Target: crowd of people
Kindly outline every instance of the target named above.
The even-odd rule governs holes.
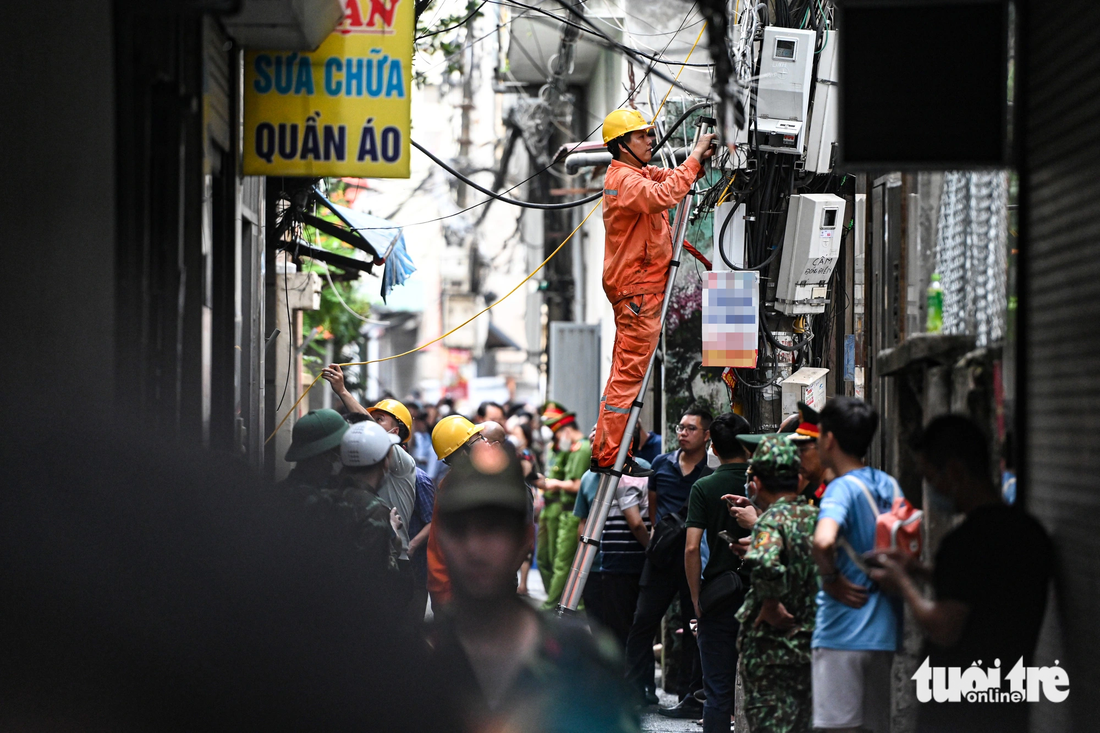
[[[912,447],[936,499],[968,517],[943,541],[934,568],[923,567],[912,547],[883,546],[877,529],[891,512],[919,520],[893,477],[863,462],[879,425],[875,410],[859,399],[836,397],[819,413],[804,405],[773,434],[754,434],[744,417],[692,406],[677,421],[677,449],[661,453],[661,436],[640,429],[632,436],[630,469],[618,477],[596,556],[582,593],[583,626],[552,620],[559,603],[600,487],[609,476],[592,457],[592,437],[565,406],[551,401],[537,408],[483,402],[468,419],[446,402],[425,408],[388,398],[364,408],[346,391],[337,365],[324,371],[347,414],[321,409],[297,421],[287,460],[297,461],[282,492],[306,506],[322,505],[357,525],[356,547],[391,576],[392,601],[412,623],[432,619],[424,632],[441,666],[463,681],[460,715],[477,728],[489,721],[519,730],[569,730],[569,720],[603,721],[584,730],[635,730],[639,711],[658,702],[655,645],[666,617],[679,629],[677,674],[662,683],[679,701],[656,711],[665,716],[697,719],[706,733],[731,730],[737,674],[744,686],[744,713],[752,731],[890,731],[893,656],[900,647],[904,603],[925,633],[931,661],[961,667],[994,657],[1029,661],[1041,623],[1050,571],[1050,544],[1035,521],[1003,503],[993,482],[986,439],[976,424],[958,415],[935,419]],[[1028,717],[1019,705],[922,708],[922,730],[1020,729]],[[538,606],[526,598],[532,562],[536,565],[547,598]],[[1026,568],[1007,562],[1010,541],[1028,546]]]
[[[758,435],[740,415],[690,408],[675,422],[676,450],[660,452],[661,439],[641,430],[631,438],[634,471],[619,477],[578,615],[552,613],[601,491],[613,479],[591,460],[591,442],[572,412],[556,402],[532,408],[486,404],[470,416],[436,413],[390,398],[365,407],[338,389],[345,414],[320,409],[297,420],[287,456],[295,468],[274,490],[238,464],[127,433],[56,423],[9,445],[20,456],[0,497],[0,547],[6,560],[0,607],[7,619],[0,670],[7,695],[0,717],[11,728],[266,729],[637,731],[658,684],[679,699],[655,713],[701,721],[705,731],[725,731],[743,713],[750,731],[889,730],[893,658],[900,646],[903,608],[927,639],[923,656],[934,691],[945,686],[943,670],[1031,665],[1054,561],[1050,541],[1037,522],[1003,500],[993,477],[987,438],[973,421],[953,414],[933,419],[909,448],[927,482],[928,507],[958,519],[926,567],[909,541],[883,546],[882,523],[913,515],[894,478],[863,462],[878,422],[869,404],[845,397],[832,398],[818,414],[805,407],[776,434]],[[1026,731],[1029,702],[924,702],[919,705],[919,731]],[[548,593],[542,604],[528,597],[526,579],[533,563]],[[416,434],[428,436],[430,461],[416,460]],[[655,642],[665,641],[663,680],[656,673]],[[920,537],[897,525],[897,537]]]

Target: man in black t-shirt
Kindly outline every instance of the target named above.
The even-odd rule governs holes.
[[[1003,691],[1010,689],[1004,680],[1018,660],[1030,667],[1043,616],[1053,564],[1052,543],[1037,521],[1019,509],[1005,505],[991,478],[988,444],[979,427],[965,416],[949,415],[934,419],[914,445],[923,472],[935,500],[966,514],[965,520],[942,539],[932,570],[913,562],[903,564],[898,556],[882,552],[871,560],[883,566],[871,572],[872,580],[904,597],[927,639],[925,655],[929,666],[968,668],[976,662],[984,669],[1000,666]],[[932,700],[920,706],[919,730],[938,733],[994,731],[1002,733],[1028,730],[1028,702],[936,702]],[[931,579],[935,599],[927,599],[918,589],[912,577],[923,574]]]
[[[717,416],[710,426],[711,448],[721,463],[711,475],[698,479],[691,489],[686,524],[685,573],[698,620],[698,643],[706,701],[703,708],[703,733],[728,731],[733,704],[738,654],[736,642],[739,630],[736,614],[744,600],[746,581],[737,573],[741,561],[730,549],[731,541],[719,535],[724,532],[734,541],[749,536],[752,530],[740,526],[730,514],[724,495],[744,496],[749,455],[738,440],[738,436],[749,433],[751,427],[744,418],[732,412]],[[705,537],[710,552],[705,568],[701,568],[701,544]]]

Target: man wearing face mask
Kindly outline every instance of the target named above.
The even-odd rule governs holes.
[[[554,448],[547,476],[537,482],[537,487],[543,491],[546,505],[540,515],[539,530],[538,564],[547,594],[543,608],[549,610],[556,608],[568,577],[578,542],[577,531],[579,520],[573,513],[576,497],[581,485],[581,479],[589,467],[591,459],[591,445],[577,426],[575,414],[566,410],[559,404],[551,403],[544,412],[543,422],[554,434]]]
[[[309,412],[295,423],[292,435],[292,443],[287,452],[285,459],[296,464],[280,487],[294,502],[302,502],[318,490],[329,489],[335,487],[335,477],[341,467],[339,455],[341,439],[350,426],[336,411],[327,408]]]
[[[637,110],[615,110],[605,118],[601,135],[613,158],[605,176],[603,210],[605,230],[604,291],[613,308],[616,331],[610,375],[601,401],[594,452],[596,470],[606,471],[613,467],[624,435],[627,419],[661,332],[661,311],[673,253],[672,233],[667,211],[679,204],[703,171],[702,163],[713,155],[713,134],[704,135],[683,164],[673,170],[647,166],[653,156],[654,129]],[[623,466],[627,474],[643,476],[632,459]]]

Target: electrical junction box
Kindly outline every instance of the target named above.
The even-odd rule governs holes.
[[[717,207],[713,218],[714,224],[714,253],[712,259],[712,272],[728,272],[732,271],[723,258],[721,252],[737,267],[744,268],[745,204],[738,204],[730,219],[725,231],[725,235],[720,243],[719,238],[723,224],[734,206],[733,202],[725,202]]]
[[[322,280],[320,275],[314,272],[290,272],[278,273],[277,278],[282,280],[282,286],[286,292],[285,299],[290,309],[295,310],[319,310],[321,303]]]
[[[756,137],[759,148],[766,151],[788,153],[802,156],[813,70],[816,31],[769,26],[764,29],[759,68],[756,111]]]
[[[844,198],[831,194],[805,194],[791,196],[785,229],[779,276],[776,282],[774,309],[788,315],[823,313],[827,302],[827,286],[840,253],[845,207]]]
[[[826,376],[830,370],[823,368],[803,367],[781,382],[781,405],[782,415],[789,415],[798,411],[798,402],[802,402],[814,410],[819,411],[824,407],[826,400]]]
[[[814,85],[814,95],[810,118],[806,149],[805,170],[814,173],[824,173],[832,170],[835,164],[838,132],[838,46],[837,31],[825,31],[824,44],[818,56],[817,76]]]

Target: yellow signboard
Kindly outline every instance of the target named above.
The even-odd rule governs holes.
[[[249,51],[245,58],[244,171],[246,175],[343,176],[386,178],[408,178],[410,174],[410,103],[415,0],[344,0],[345,14],[335,31],[313,53]]]

